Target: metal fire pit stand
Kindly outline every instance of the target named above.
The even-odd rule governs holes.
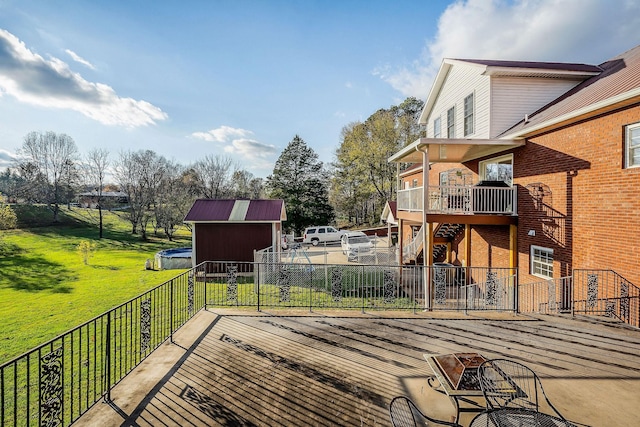
[[[424,354],[423,356],[432,370],[434,375],[426,379],[431,388],[440,393],[447,395],[455,407],[456,413],[456,417],[455,421],[458,423],[460,412],[480,412],[486,409],[486,407],[469,398],[475,398],[484,397],[477,376],[477,370],[481,363],[486,360],[483,356],[477,353],[456,353],[443,355],[433,354]],[[463,407],[459,406],[461,401],[468,405]],[[436,384],[434,380],[438,380]]]

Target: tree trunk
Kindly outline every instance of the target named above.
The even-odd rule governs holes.
[[[102,239],[103,237],[103,216],[102,209],[100,203],[98,204],[99,216],[99,238]]]

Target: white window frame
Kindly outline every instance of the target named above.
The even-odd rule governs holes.
[[[455,104],[454,106],[448,109],[446,115],[447,113],[447,138],[455,138],[456,132],[455,116],[456,116],[455,108]]]
[[[513,184],[513,175],[514,171],[513,162],[513,153],[489,159],[479,162],[479,180],[487,180],[486,168],[488,164],[504,163],[508,160],[511,164],[511,181],[506,183],[510,186],[514,185]]]
[[[440,138],[441,136],[441,117],[438,117],[434,119],[433,124],[433,137],[436,138]]]
[[[463,132],[465,137],[474,134],[475,130],[475,120],[474,116],[475,110],[475,99],[473,91],[472,93],[466,96],[463,101],[463,111],[464,115],[463,122]],[[468,108],[468,101],[470,98],[470,108]]]
[[[553,274],[554,270],[553,265],[554,259],[553,255],[554,253],[553,249],[532,245],[530,246],[530,273],[534,276],[546,279],[553,279]],[[536,272],[537,269],[541,272]]]
[[[640,123],[630,125],[626,126],[625,135],[625,168],[633,168],[640,167],[640,162],[636,163],[633,162],[633,152],[640,152]]]

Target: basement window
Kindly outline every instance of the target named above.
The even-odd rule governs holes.
[[[531,267],[531,274],[540,277],[547,279],[553,278],[553,250],[551,249],[532,245],[530,255]]]

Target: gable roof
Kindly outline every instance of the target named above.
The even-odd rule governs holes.
[[[640,45],[598,66],[604,71],[584,81],[555,100],[533,113],[499,136],[506,139],[521,138],[531,133],[559,125],[578,118],[584,118],[610,110],[640,102]]]
[[[386,221],[389,217],[390,215],[393,219],[395,225],[396,221],[397,213],[397,201],[387,201],[385,205],[381,214],[381,220],[385,220]]]
[[[284,201],[280,199],[252,200],[222,199],[198,199],[194,203],[190,210],[184,218],[184,222],[278,222],[286,220],[286,211],[284,205]]]
[[[575,80],[586,79],[601,73],[602,69],[598,66],[574,63],[541,62],[497,60],[469,59],[460,59],[444,58],[425,103],[419,119],[419,123],[425,123],[428,115],[433,107],[451,68],[455,65],[471,66],[479,68],[479,74],[491,76],[545,77],[549,78],[570,79]]]

